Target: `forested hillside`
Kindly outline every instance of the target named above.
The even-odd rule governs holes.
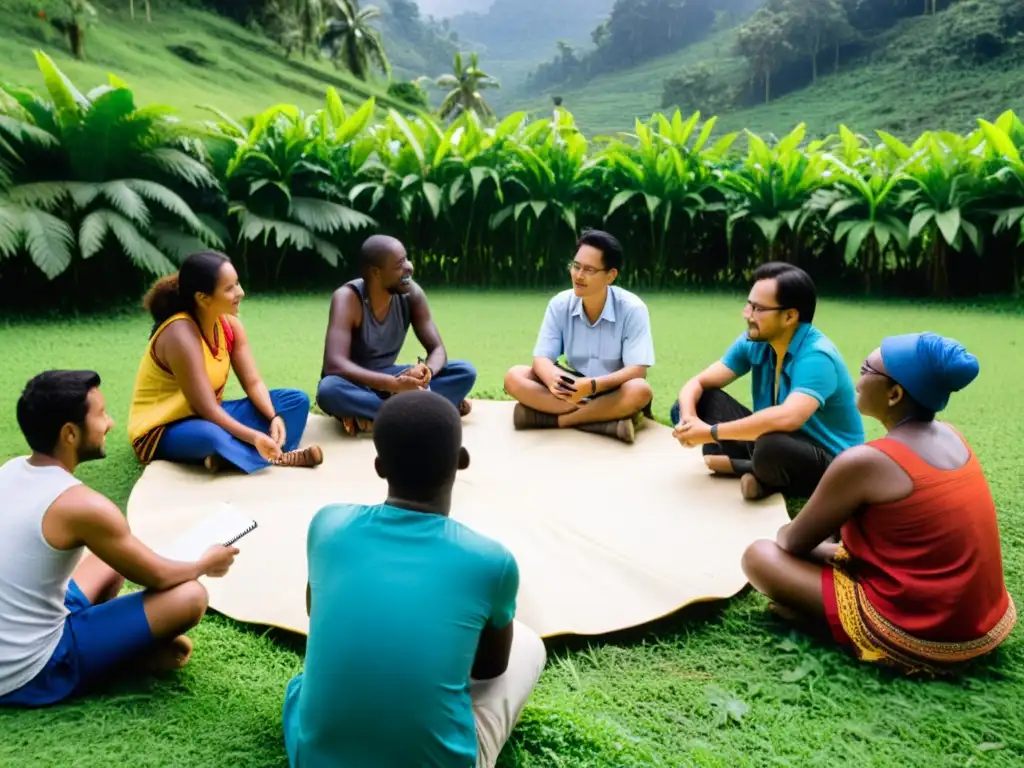
[[[1008,108],[1020,108],[1024,91],[1024,3],[1014,0],[938,0],[934,3],[885,0],[769,0],[755,10],[734,8],[734,15],[703,26],[687,26],[687,34],[702,38],[665,55],[651,56],[637,66],[624,66],[628,26],[617,27],[617,14],[635,5],[662,9],[661,26],[670,30],[670,14],[688,6],[695,15],[706,0],[619,0],[606,28],[606,42],[586,52],[568,51],[539,69],[517,104],[535,109],[547,108],[557,95],[591,133],[629,129],[636,117],[644,118],[655,110],[676,108],[720,115],[728,126],[783,134],[798,122],[806,122],[815,134],[831,133],[841,121],[865,131],[881,128],[909,136],[927,128],[948,127],[961,131],[978,115],[993,117]],[[653,48],[640,50],[645,57]]]

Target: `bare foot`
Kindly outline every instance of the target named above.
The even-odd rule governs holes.
[[[713,472],[720,474],[732,475],[735,474],[733,470],[731,461],[729,457],[724,455],[709,455],[704,457],[706,466]]]
[[[161,672],[172,671],[182,668],[190,659],[193,648],[193,643],[187,636],[181,635],[171,640],[163,642],[157,645],[143,657],[141,665],[145,670],[153,672]]]
[[[831,630],[824,619],[818,619],[773,601],[768,603],[768,610],[797,630],[814,637],[825,638],[831,637]]]
[[[793,609],[775,602],[768,603],[768,609],[783,619],[795,623],[802,623],[807,619],[803,615]]]

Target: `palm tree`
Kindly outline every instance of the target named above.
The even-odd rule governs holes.
[[[147,22],[151,22],[152,20],[151,15],[150,0],[144,0],[144,4]],[[130,15],[133,22],[135,18],[135,0],[130,0]]]
[[[381,15],[380,9],[374,5],[359,9],[358,0],[333,0],[338,17],[327,21],[326,30],[319,41],[322,52],[337,63],[339,59],[350,72],[357,78],[364,81],[368,79],[371,65],[375,63],[390,80],[391,68],[378,30],[368,23]]]
[[[450,90],[441,104],[439,111],[441,119],[456,118],[464,112],[472,111],[482,118],[491,120],[495,118],[494,112],[484,99],[480,91],[488,87],[500,87],[500,83],[495,79],[479,68],[478,54],[474,51],[470,56],[469,67],[464,67],[462,53],[456,53],[454,59],[454,74],[448,74],[438,77],[435,82],[438,87]]]

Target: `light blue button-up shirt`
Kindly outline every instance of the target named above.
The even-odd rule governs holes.
[[[584,311],[582,301],[571,288],[554,296],[548,304],[533,353],[533,357],[545,357],[556,362],[562,353],[571,367],[586,377],[598,377],[610,374],[629,366],[654,366],[655,357],[649,312],[643,301],[633,293],[616,286],[610,286],[602,313],[594,324],[590,323]]]

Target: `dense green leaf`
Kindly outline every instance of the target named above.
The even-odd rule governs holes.
[[[106,211],[108,225],[123,249],[136,266],[146,272],[156,276],[166,275],[175,271],[176,266],[140,232],[132,222],[113,211]]]
[[[370,227],[377,224],[372,218],[340,204],[325,200],[301,197],[293,197],[289,216],[316,233],[333,233],[339,230],[350,231],[360,228]]]
[[[874,223],[869,221],[862,221],[856,223],[850,230],[847,238],[845,251],[844,255],[846,263],[851,264],[855,262],[864,239],[870,234],[874,227]]]
[[[22,211],[20,217],[20,228],[23,233],[25,247],[34,263],[48,278],[52,279],[63,273],[71,263],[74,240],[72,231],[65,222],[53,215],[37,209],[28,208]]]
[[[942,234],[948,244],[953,245],[959,235],[961,227],[961,211],[957,208],[953,208],[936,214],[935,219]]]

